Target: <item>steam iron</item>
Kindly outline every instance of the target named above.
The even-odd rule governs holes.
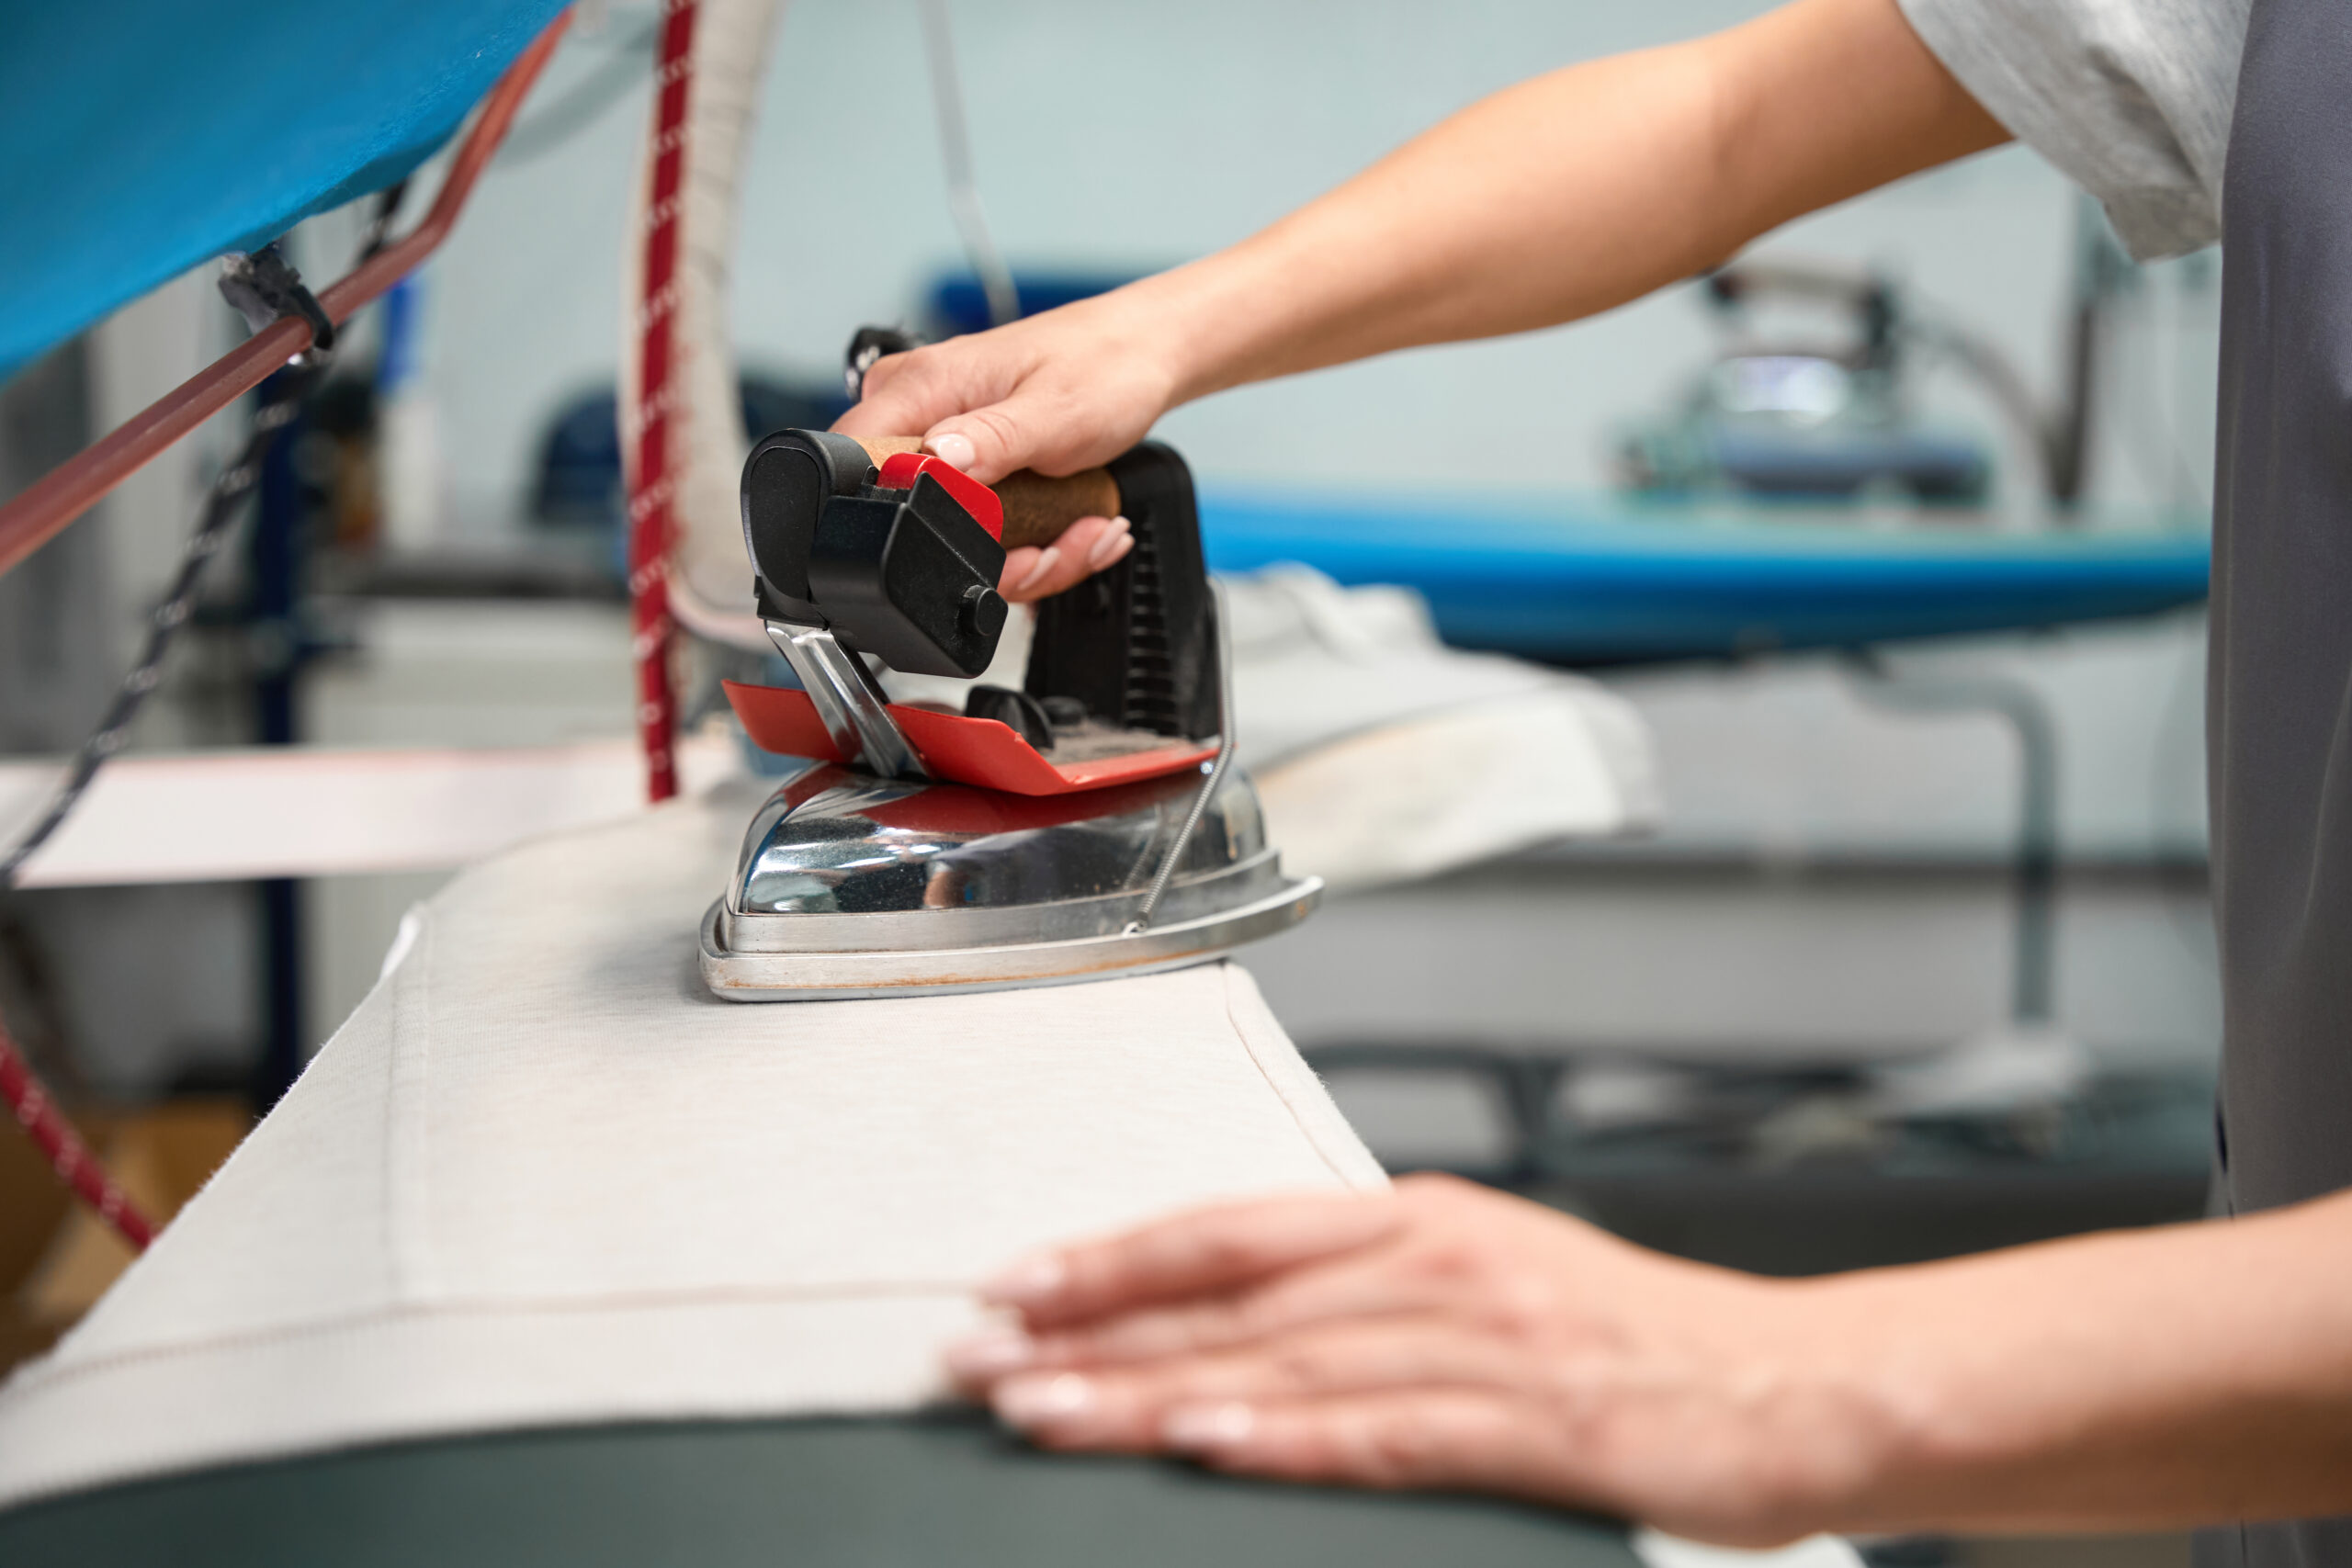
[[[1284,875],[1248,780],[1233,767],[1229,664],[1204,560],[1190,472],[1172,449],[1146,443],[1102,468],[1060,480],[1020,474],[991,491],[904,441],[876,443],[797,429],[765,437],[747,459],[741,498],[761,618],[802,690],[727,684],[728,697],[757,745],[808,760],[753,815],[729,885],[702,924],[701,975],[716,996],[748,1002],[948,994],[1079,982],[1191,965],[1297,923],[1318,901],[1321,881]],[[1126,515],[1136,544],[1121,563],[1041,605],[1023,689],[974,686],[963,714],[888,703],[865,656],[908,672],[977,678],[993,660],[1009,613],[997,590],[1007,545],[1050,542],[1070,520],[1092,513]]]

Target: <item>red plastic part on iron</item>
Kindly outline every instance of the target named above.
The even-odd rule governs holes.
[[[941,779],[1023,796],[1056,796],[1133,783],[1199,768],[1215,758],[1216,744],[1170,739],[1166,746],[1083,762],[1056,763],[1038,752],[1008,726],[999,722],[890,704],[888,710],[929,771]],[[724,693],[754,744],[772,753],[839,762],[842,760],[806,692],[723,681]]]
[[[1003,527],[1001,502],[996,492],[935,456],[919,453],[900,453],[889,455],[878,468],[877,487],[891,490],[911,490],[918,477],[927,473],[936,479],[992,537],[1001,543]]]

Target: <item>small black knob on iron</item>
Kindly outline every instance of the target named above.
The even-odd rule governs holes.
[[[995,639],[1001,632],[1008,617],[1008,604],[994,589],[976,583],[967,587],[962,597],[962,619],[968,635],[982,639]]]

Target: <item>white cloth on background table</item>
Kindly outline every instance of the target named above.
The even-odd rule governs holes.
[[[1664,814],[1649,731],[1630,704],[1594,682],[1511,658],[1454,649],[1442,643],[1423,597],[1401,586],[1343,587],[1314,570],[1293,564],[1223,579],[1232,626],[1240,761],[1259,788],[1271,839],[1292,872],[1319,875],[1337,892],[1438,874],[1555,840],[1630,835],[1655,827]]]
[[[967,997],[742,1006],[711,999],[695,974],[696,921],[720,886],[760,791],[741,784],[616,825],[535,841],[469,870],[421,910],[408,950],[267,1119],[81,1325],[0,1389],[0,1503],[144,1474],[392,1438],[565,1423],[900,1410],[940,1396],[939,1348],[979,1320],[972,1283],[1026,1248],[1222,1197],[1286,1189],[1376,1188],[1385,1179],[1237,965],[1222,963],[1143,978]]]

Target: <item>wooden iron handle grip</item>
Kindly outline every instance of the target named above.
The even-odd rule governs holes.
[[[1051,544],[1072,523],[1084,516],[1116,516],[1123,510],[1117,483],[1107,469],[1099,468],[1063,477],[1047,477],[1028,469],[1012,474],[992,486],[1004,506],[1002,543],[1007,549]],[[921,451],[920,438],[887,437],[858,440],[876,467],[888,456]]]

